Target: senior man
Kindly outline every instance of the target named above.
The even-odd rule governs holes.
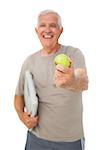
[[[60,36],[63,31],[62,23],[61,22],[61,18],[57,12],[50,10],[44,10],[38,15],[38,19],[37,26],[35,30],[42,45],[41,49],[35,53],[29,56],[24,62],[22,66],[20,75],[18,83],[16,90],[14,102],[15,108],[21,121],[26,125],[28,129],[32,128],[32,130],[28,130],[27,137],[26,145],[25,146],[25,150],[84,150],[84,135],[82,119],[83,106],[82,105],[82,92],[88,89],[88,80],[85,62],[84,57],[81,51],[77,48],[71,46],[67,46],[60,44],[58,40]],[[39,103],[37,116],[33,117],[25,111],[24,94],[24,87],[25,71],[29,70],[33,76],[34,80]],[[55,66],[54,61],[55,56],[62,53],[70,57],[72,61],[72,65],[70,68],[66,68],[60,65]]]

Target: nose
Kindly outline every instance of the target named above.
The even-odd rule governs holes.
[[[51,31],[50,26],[46,26],[45,30],[46,32],[50,32]]]

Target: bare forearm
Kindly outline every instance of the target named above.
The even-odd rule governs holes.
[[[30,114],[24,111],[25,104],[24,103],[24,97],[22,96],[15,96],[14,101],[14,105],[17,113],[20,119],[25,125],[26,127],[31,128],[35,127],[38,123],[38,117],[31,117]]]
[[[24,97],[22,96],[15,96],[14,99],[14,105],[15,109],[19,116],[20,116],[20,114],[24,112],[24,108],[25,106],[24,101]]]
[[[88,89],[88,77],[86,77],[80,78],[82,77],[78,78],[75,77],[74,81],[73,82],[70,87],[71,90],[78,91],[83,91]]]

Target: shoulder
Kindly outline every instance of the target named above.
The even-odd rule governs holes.
[[[73,46],[67,45],[69,46],[62,45],[63,48],[67,51],[75,53],[75,52],[80,51],[82,51],[78,48]]]
[[[63,49],[65,49],[65,51],[67,54],[73,56],[71,55],[75,56],[73,55],[80,55],[78,54],[83,55],[83,53],[79,48],[72,46],[68,45],[70,46],[67,46],[63,45]]]
[[[40,52],[41,51],[38,51],[34,53],[29,55],[29,56],[26,57],[23,63],[25,65],[33,63],[31,64],[33,64],[36,58],[39,56]]]

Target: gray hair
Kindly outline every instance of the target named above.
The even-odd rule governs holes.
[[[56,12],[52,10],[46,10],[42,11],[39,13],[37,21],[37,26],[39,23],[40,17],[47,14],[53,14],[57,16],[58,20],[58,24],[61,29],[62,27],[62,23],[60,15]]]

